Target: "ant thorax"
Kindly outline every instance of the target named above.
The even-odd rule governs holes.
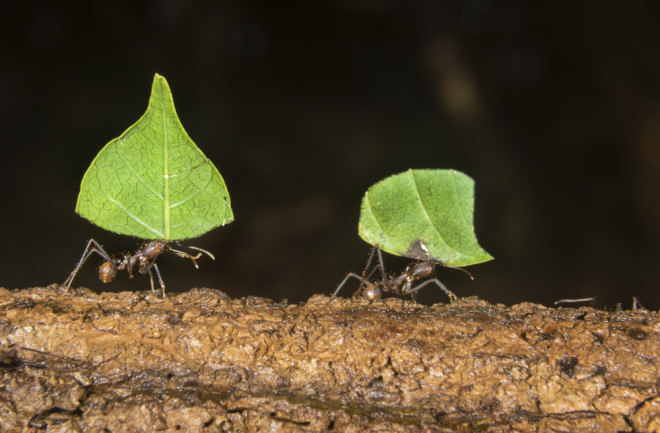
[[[413,284],[417,281],[424,278],[429,277],[433,274],[435,266],[439,262],[431,261],[420,261],[409,264],[401,274],[385,277],[381,283],[383,292],[390,292],[396,294],[405,295],[413,293]]]

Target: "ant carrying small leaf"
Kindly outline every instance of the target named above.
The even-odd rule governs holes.
[[[416,261],[407,266],[403,272],[397,275],[388,275],[385,270],[382,254],[380,247],[376,244],[372,249],[366,266],[361,276],[351,272],[346,275],[330,298],[334,299],[350,277],[360,280],[360,284],[353,296],[363,295],[370,300],[380,299],[384,293],[392,293],[396,295],[410,295],[414,302],[418,291],[429,284],[434,283],[444,291],[453,302],[458,297],[436,278],[431,278],[437,265],[457,269],[463,271],[473,280],[472,275],[464,269],[445,265],[435,260],[422,260]],[[372,281],[371,276],[380,268],[381,281]],[[370,270],[376,252],[378,257],[378,263]],[[416,281],[420,284],[415,285]]]
[[[203,249],[192,246],[187,247],[199,252],[194,256],[171,247],[168,241],[162,240],[154,240],[145,243],[132,255],[124,253],[122,258],[115,258],[110,256],[96,240],[92,238],[88,242],[84,251],[77,265],[63,284],[65,294],[67,293],[77,273],[90,256],[95,253],[101,256],[105,261],[99,268],[99,279],[106,284],[114,279],[118,271],[125,271],[129,273],[129,278],[133,278],[133,270],[137,267],[137,272],[142,275],[149,274],[151,290],[155,292],[152,269],[156,274],[163,294],[165,298],[165,285],[156,262],[157,258],[165,252],[170,251],[181,257],[190,259],[196,268],[200,268],[196,261],[205,254],[215,261],[214,255]]]

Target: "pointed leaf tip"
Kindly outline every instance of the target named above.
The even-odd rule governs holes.
[[[103,228],[112,231],[145,239],[177,240],[197,237],[214,228],[231,222],[233,218],[228,191],[221,175],[213,164],[191,140],[177,117],[170,88],[165,78],[156,73],[148,106],[143,116],[120,136],[107,144],[95,158],[83,178],[76,208],[77,213]]]
[[[468,176],[455,170],[410,170],[387,178],[370,187],[363,198],[359,226],[359,234],[364,240],[373,245],[378,244],[382,250],[397,255],[420,260],[436,260],[446,265],[461,267],[491,260],[494,258],[480,247],[477,241],[473,225],[474,197],[474,181]]]

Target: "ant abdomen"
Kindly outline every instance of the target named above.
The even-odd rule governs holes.
[[[104,262],[99,268],[99,276],[100,280],[104,283],[108,283],[114,279],[116,275],[116,269],[115,265],[111,262]]]
[[[365,288],[364,292],[364,296],[370,300],[375,300],[380,299],[382,295],[382,291],[378,285],[374,284],[370,284]]]

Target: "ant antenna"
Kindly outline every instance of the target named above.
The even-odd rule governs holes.
[[[448,268],[458,270],[463,272],[472,280],[474,280],[474,278],[472,274],[464,268],[452,266],[444,264],[441,263],[442,266]]]
[[[179,246],[199,251],[205,254],[213,260],[215,260],[215,256],[210,252],[207,250],[194,246],[184,246],[178,241],[173,242]],[[169,250],[178,252],[182,252],[183,251],[177,250],[176,250],[170,247]],[[195,256],[198,258],[200,257]]]
[[[215,260],[215,256],[210,252],[204,249],[198,247],[192,246],[188,246],[188,248],[193,249],[197,251],[199,251],[205,254],[213,260]]]

